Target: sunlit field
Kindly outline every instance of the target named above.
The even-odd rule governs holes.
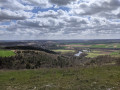
[[[91,44],[87,43],[89,44],[83,43],[72,43],[74,44],[61,45],[62,46],[67,47],[65,48],[74,47],[80,47],[93,48],[120,48],[120,44],[118,43],[104,44]]]
[[[72,53],[76,51],[74,50],[69,50],[60,49],[56,50],[52,50],[56,52],[67,53]]]
[[[6,50],[0,50],[0,57],[7,57],[14,56],[16,54],[12,51]]]

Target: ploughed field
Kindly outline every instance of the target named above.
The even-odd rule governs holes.
[[[91,67],[87,68],[83,67],[79,68],[61,68],[63,69],[55,68],[47,69],[43,68],[34,70],[9,70],[11,71],[5,70],[0,70],[0,89],[3,90],[80,90],[78,89],[83,90],[119,90],[120,88],[120,66],[103,66],[101,67]]]

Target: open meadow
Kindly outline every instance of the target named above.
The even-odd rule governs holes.
[[[16,55],[15,54],[13,51],[9,50],[0,50],[0,57],[8,57]]]
[[[87,57],[93,58],[101,55],[109,55],[113,57],[120,57],[120,50],[94,50],[93,51],[86,53],[89,54],[85,57]]]
[[[0,70],[0,89],[3,90],[119,90],[120,88],[120,66],[104,66],[100,67],[91,67],[87,68],[83,67],[79,68],[61,68],[63,69],[56,68],[52,68],[50,69],[44,68],[33,70]]]

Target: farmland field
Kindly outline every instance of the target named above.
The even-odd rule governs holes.
[[[56,52],[61,52],[62,54],[69,53],[73,53],[77,51],[75,50],[80,50],[81,47],[83,49],[90,48],[90,52],[87,52],[88,55],[86,57],[94,58],[95,57],[102,55],[111,55],[113,57],[120,57],[120,49],[119,51],[120,47],[120,44],[119,43],[107,44],[88,44],[90,45],[83,43],[85,44],[81,43],[76,43],[78,44],[74,43],[76,44],[61,45],[63,48],[63,46],[67,48],[65,49],[60,49],[52,50]],[[71,50],[66,50],[68,49],[73,49]],[[119,50],[114,50],[114,49],[118,49]],[[76,48],[78,49],[75,49]]]
[[[16,54],[12,51],[6,50],[0,50],[0,57],[5,57],[14,56]]]
[[[56,52],[67,53],[71,53],[72,51],[72,53],[76,51],[74,50],[69,50],[60,49],[56,50],[52,50]]]
[[[120,57],[120,51],[115,51],[117,52],[113,52],[109,55],[116,57]]]
[[[120,47],[120,43],[112,43],[106,44],[102,43],[104,44],[100,43],[102,44],[98,44],[84,43],[69,43],[71,44],[67,44],[61,45],[59,46],[66,47],[66,49],[81,50],[82,48],[82,50],[86,49],[86,48],[91,50],[91,52],[87,52],[88,55],[86,57],[94,58],[95,57],[102,55],[111,55],[113,57],[120,57],[120,50],[119,52]]]
[[[104,50],[106,51],[102,50],[94,50],[92,51],[86,54],[89,54],[85,57],[87,57],[93,58],[101,55],[109,55],[113,57],[120,57],[120,51],[118,50]]]
[[[62,46],[67,48],[72,47],[70,48],[75,47],[80,47],[93,48],[120,48],[120,43],[116,43],[106,44],[92,44],[80,43],[76,43],[78,44],[73,44],[61,45]]]
[[[86,53],[89,54],[85,57],[88,57],[93,58],[101,55],[105,55],[106,54],[94,53],[96,52],[92,52],[90,53]]]

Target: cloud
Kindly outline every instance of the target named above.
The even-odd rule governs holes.
[[[30,18],[30,13],[29,13],[22,11],[14,11],[14,12],[10,10],[2,9],[0,9],[0,21],[7,20],[23,20],[29,18]]]
[[[32,10],[34,8],[28,5],[25,5],[18,0],[0,0],[0,7],[3,8],[13,10]]]
[[[80,39],[109,38],[120,38],[119,33],[120,35],[120,1],[118,0],[67,0],[44,0],[46,1],[40,0],[1,0],[0,3],[0,39],[5,39],[3,38],[10,39]],[[68,12],[64,7],[70,8]],[[36,8],[36,12],[34,9],[32,8]],[[53,6],[58,6],[56,7],[58,8],[54,7]]]
[[[77,0],[49,0],[50,3],[60,6],[66,5],[72,3],[70,2],[75,2]]]
[[[43,31],[41,32],[46,32],[46,31],[50,33],[51,32],[55,32],[53,33],[58,32],[61,30],[63,30],[63,32],[67,30],[67,28],[70,28],[69,31],[72,30],[70,31],[75,31],[75,29],[79,30],[78,28],[82,27],[89,22],[88,19],[86,19],[76,16],[78,17],[74,16],[69,16],[66,11],[60,10],[57,11],[57,12],[50,10],[51,11],[43,12],[45,13],[40,12],[32,19],[22,20],[24,21],[18,21],[17,24],[21,25],[28,28],[30,27],[35,29],[38,30]]]
[[[35,7],[48,8],[54,6],[50,4],[48,0],[21,0],[25,3],[26,2],[28,4],[30,4],[34,6]]]
[[[86,3],[84,2],[79,5],[76,9],[75,13],[76,13],[80,15],[93,15],[97,14],[104,13],[108,12],[111,13],[111,11],[115,10],[119,8],[120,8],[120,1],[118,0],[101,0],[103,1],[97,0],[93,0],[89,3]],[[78,13],[77,12],[78,10]]]

